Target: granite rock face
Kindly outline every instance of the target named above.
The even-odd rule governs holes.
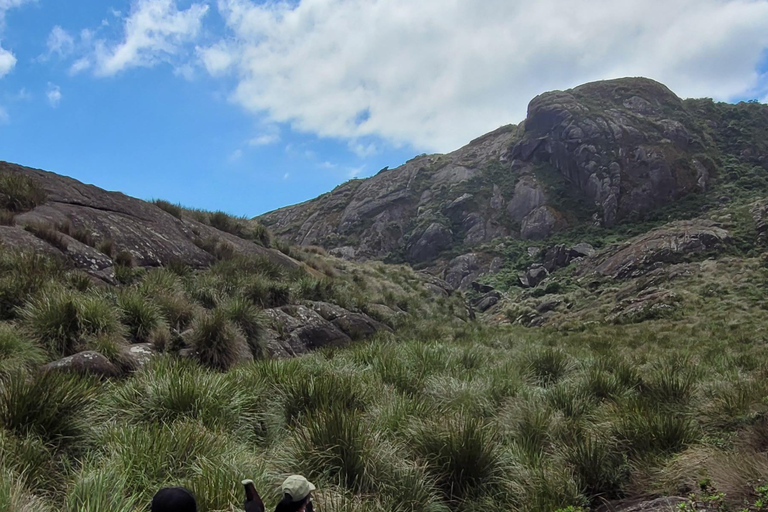
[[[637,277],[659,265],[680,262],[688,256],[719,248],[731,242],[730,233],[712,221],[702,220],[674,222],[629,240],[623,244],[606,249],[585,260],[579,271],[582,275],[589,273],[594,273],[615,278]]]
[[[14,226],[0,226],[0,240],[4,245],[61,255],[70,260],[74,266],[108,282],[114,278],[112,257],[76,239],[68,233],[79,233],[91,240],[93,246],[107,240],[112,240],[115,254],[124,251],[130,254],[135,265],[147,267],[165,265],[172,261],[181,261],[193,267],[202,268],[215,261],[215,257],[201,248],[206,240],[228,245],[235,252],[262,256],[287,267],[297,267],[299,263],[278,251],[267,248],[183,216],[179,219],[155,205],[117,192],[111,192],[53,173],[0,162],[0,172],[24,174],[46,192],[46,202],[31,210],[14,216]],[[59,231],[60,244],[53,245],[24,230],[25,226],[45,226]]]
[[[525,127],[525,134],[515,147],[511,157],[552,164],[568,182],[582,192],[587,199],[600,207],[602,224],[609,226],[629,216],[651,211],[689,193],[706,189],[710,173],[695,155],[705,149],[706,142],[685,109],[682,100],[663,85],[648,79],[635,78],[590,83],[568,91],[558,91],[542,94],[530,102]]]
[[[503,236],[542,241],[562,230],[586,224],[608,227],[625,220],[637,218],[688,195],[705,191],[716,174],[713,162],[703,155],[718,151],[717,142],[701,121],[708,114],[695,103],[686,103],[660,83],[639,77],[590,83],[570,90],[544,93],[530,101],[527,117],[520,125],[502,127],[449,154],[422,155],[396,168],[383,170],[371,178],[349,181],[331,192],[308,202],[267,213],[259,218],[279,236],[295,244],[314,244],[341,251],[347,259],[388,259],[432,266],[437,272],[453,275],[451,257],[477,251],[478,246]]]

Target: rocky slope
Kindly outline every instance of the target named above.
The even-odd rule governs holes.
[[[454,285],[466,287],[478,276],[499,271],[504,264],[491,241],[506,240],[529,241],[532,246],[546,248],[550,241],[590,227],[612,233],[618,227],[651,219],[691,217],[694,211],[668,213],[683,204],[698,207],[706,201],[745,190],[766,189],[763,174],[768,167],[768,106],[756,104],[727,105],[706,100],[682,100],[662,84],[641,77],[590,83],[570,90],[545,93],[531,100],[526,121],[498,129],[447,155],[422,155],[395,169],[384,169],[372,178],[350,181],[311,201],[265,214],[258,219],[287,241],[304,245],[320,245],[350,259],[387,259],[431,267]]]
[[[133,264],[143,267],[161,266],[178,260],[195,268],[206,267],[216,260],[215,249],[225,243],[227,248],[239,253],[263,256],[281,265],[295,267],[300,264],[280,252],[202,223],[188,214],[179,213],[175,216],[154,204],[124,195],[118,192],[109,192],[61,175],[0,161],[0,174],[13,178],[28,179],[41,190],[39,204],[30,204],[28,208],[14,208],[13,214],[0,227],[0,242],[8,246],[26,248],[66,257],[77,267],[109,282],[114,280],[115,257],[121,253],[129,255]],[[109,250],[99,251],[95,247],[109,244]],[[52,233],[46,241],[44,232]]]
[[[395,268],[371,268],[288,246],[272,247],[268,235],[259,224],[217,212],[190,210],[161,201],[147,202],[49,172],[0,162],[0,321],[19,321],[20,313],[43,287],[34,276],[36,271],[43,272],[39,280],[52,286],[51,290],[76,286],[77,290],[104,289],[111,296],[133,289],[153,287],[142,282],[161,280],[159,293],[178,305],[186,320],[180,321],[173,315],[165,322],[170,330],[157,336],[172,338],[174,349],[190,357],[195,356],[190,338],[191,317],[203,318],[207,311],[226,308],[232,299],[264,311],[258,332],[264,352],[275,357],[295,356],[320,347],[342,345],[392,328],[411,317],[426,314],[427,304],[416,305],[423,297],[448,298],[452,287],[433,276]],[[76,339],[77,348],[58,351],[66,358],[51,364],[50,368],[89,372],[104,376],[119,374],[118,367],[93,348],[93,339]],[[131,334],[112,352],[140,367],[162,342]],[[460,298],[454,299],[457,315],[467,315]],[[45,260],[24,259],[30,252],[50,256]],[[244,361],[253,358],[252,351],[243,349],[239,355]],[[52,261],[50,273],[39,266]],[[168,277],[176,271],[184,278]]]

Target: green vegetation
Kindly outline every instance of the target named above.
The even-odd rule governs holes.
[[[0,210],[5,210],[16,213],[30,210],[45,202],[47,195],[45,191],[39,186],[35,180],[20,173],[0,172]]]
[[[724,510],[761,510],[760,472],[768,463],[764,450],[768,436],[768,391],[764,376],[768,354],[762,345],[724,340],[715,330],[671,331],[649,322],[629,330],[619,342],[609,327],[574,333],[449,324],[424,320],[400,331],[341,350],[321,351],[293,360],[258,360],[221,373],[235,328],[227,316],[233,305],[204,314],[196,328],[211,354],[200,363],[163,355],[128,379],[101,386],[86,378],[59,374],[25,375],[24,364],[3,381],[0,410],[2,468],[8,475],[37,475],[1,489],[51,506],[62,498],[72,506],[144,507],[157,486],[174,483],[191,486],[207,504],[201,510],[226,510],[240,502],[238,479],[252,476],[270,505],[274,504],[282,474],[301,471],[319,484],[318,505],[332,511],[359,505],[379,511],[423,509],[435,511],[488,509],[491,504],[518,511],[584,510],[603,501],[657,492],[672,493],[707,476],[717,490],[691,498],[696,502],[719,500]],[[51,478],[62,482],[52,493],[40,485]]]

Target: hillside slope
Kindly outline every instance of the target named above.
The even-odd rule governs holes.
[[[386,169],[371,178],[350,181],[311,201],[270,212],[258,218],[279,237],[300,245],[320,245],[350,259],[382,259],[432,266],[444,275],[452,268],[451,258],[469,253],[478,253],[476,265],[484,272],[499,270],[502,265],[489,242],[500,239],[531,241],[535,246],[564,234],[597,228],[607,233],[638,222],[690,217],[722,196],[758,195],[768,191],[768,106],[750,103],[726,104],[707,100],[682,100],[662,84],[643,78],[629,78],[586,84],[571,90],[545,93],[531,100],[525,122],[503,127],[477,139],[451,154],[420,156],[395,169]]]

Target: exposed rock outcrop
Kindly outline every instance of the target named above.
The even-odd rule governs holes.
[[[16,215],[14,219],[15,226],[0,226],[0,241],[9,246],[20,247],[65,256],[77,267],[107,281],[112,280],[114,263],[111,257],[76,239],[68,233],[79,233],[96,247],[101,242],[112,241],[114,254],[123,251],[129,252],[135,265],[147,267],[165,265],[173,261],[182,261],[193,267],[204,267],[215,261],[215,256],[201,248],[211,241],[227,245],[232,251],[261,256],[286,267],[298,267],[299,263],[278,251],[270,249],[186,217],[178,218],[155,205],[117,192],[109,192],[94,186],[84,184],[74,179],[48,172],[0,162],[0,172],[26,175],[46,192],[46,201],[32,210]],[[57,236],[62,243],[57,247],[25,231],[24,226],[45,226],[54,231],[61,231]]]
[[[624,244],[612,247],[598,253],[588,260],[580,270],[581,275],[592,272],[616,278],[635,277],[651,269],[657,264],[676,263],[690,256],[720,247],[732,240],[729,232],[713,222],[704,220],[675,222],[632,239]]]
[[[557,91],[543,94],[531,100],[525,125],[525,134],[513,151],[512,157],[548,163],[555,166],[565,179],[584,194],[588,200],[600,206],[603,224],[609,226],[630,215],[647,212],[687,194],[707,188],[708,172],[695,158],[695,153],[705,148],[703,138],[684,109],[682,100],[663,85],[648,79],[637,78],[604,81],[587,84],[568,91]]]
[[[339,306],[330,303],[309,301],[303,304],[264,310],[271,324],[266,336],[267,351],[274,357],[284,357],[300,355],[319,348],[334,346],[342,346],[352,341],[366,338],[381,330],[391,331],[390,327],[363,313],[351,312]],[[389,310],[394,317],[395,311]]]

